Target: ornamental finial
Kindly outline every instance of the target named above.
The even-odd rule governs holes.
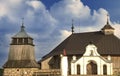
[[[24,31],[24,27],[25,29],[24,24],[24,18],[22,18],[22,22],[21,31]]]
[[[74,32],[74,20],[72,18],[72,24],[71,31],[73,35]]]
[[[109,14],[107,12],[107,24],[109,24]]]

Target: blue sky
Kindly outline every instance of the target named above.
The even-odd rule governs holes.
[[[82,4],[89,6],[91,10],[98,10],[99,8],[103,8],[107,10],[108,11],[109,11],[110,16],[111,14],[111,20],[114,21],[118,21],[118,18],[120,21],[120,17],[118,16],[119,14],[119,10],[120,12],[119,8],[120,4],[119,5],[120,1],[118,0],[115,1],[111,0],[107,0],[103,1],[99,0],[80,0],[84,3]],[[50,8],[55,2],[59,2],[61,0],[51,0],[53,1],[49,0],[40,0],[44,3],[42,4],[45,4],[47,9],[51,9]]]
[[[118,37],[120,37],[120,29],[119,31],[120,25],[120,8],[120,0],[114,0],[116,1],[110,0],[106,0],[104,1],[98,0],[54,0],[0,0],[0,50],[0,66],[2,66],[5,62],[7,60],[11,38],[13,36],[18,32],[19,32],[21,24],[21,18],[25,17],[24,18],[24,23],[26,28],[25,28],[29,35],[33,37],[35,46],[36,58],[38,60],[43,56],[48,53],[53,49],[62,41],[71,34],[71,29],[72,19],[74,19],[75,31],[77,33],[81,32],[96,31],[100,30],[106,23],[107,17],[107,12],[110,16],[110,24],[116,29],[115,31],[115,35]]]

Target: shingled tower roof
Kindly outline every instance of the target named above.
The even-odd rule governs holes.
[[[114,28],[109,24],[108,19],[106,24],[101,30],[109,29],[113,29],[114,31]]]
[[[24,28],[25,28],[24,24],[22,23],[21,29],[17,34],[12,37],[15,38],[31,38],[26,32]]]

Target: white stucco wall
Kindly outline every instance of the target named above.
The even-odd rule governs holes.
[[[61,56],[61,76],[68,76],[68,57],[66,56]]]
[[[88,65],[90,61],[94,61],[97,65],[97,71],[98,75],[103,75],[103,65],[106,65],[107,67],[107,75],[112,75],[112,63],[107,63],[99,57],[98,56],[94,57],[95,56],[88,57],[90,56],[85,56],[81,58],[74,63],[71,63],[71,69],[72,67],[71,72],[71,74],[75,74],[76,76],[77,72],[77,67],[78,63],[81,67],[80,66],[81,71],[79,72],[83,75],[86,75],[87,73],[87,63]]]
[[[95,63],[97,66],[97,75],[103,75],[103,65],[106,65],[107,67],[107,75],[112,75],[113,73],[113,67],[111,66],[113,66],[110,59],[110,55],[108,59],[105,58],[101,56],[100,55],[97,51],[97,47],[95,45],[91,44],[89,44],[86,48],[86,50],[82,57],[80,58],[81,59],[75,60],[75,56],[74,56],[72,61],[71,64],[71,74],[73,75],[77,75],[77,65],[80,65],[80,74],[83,75],[87,75],[87,66],[91,61]]]

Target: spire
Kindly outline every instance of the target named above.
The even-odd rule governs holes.
[[[26,33],[24,23],[24,18],[22,18],[22,23],[20,31],[13,37],[16,38],[32,38]]]
[[[110,21],[109,16],[109,14],[107,14],[107,23],[106,24],[101,30],[111,29],[114,30],[114,29],[109,23],[109,19]]]
[[[24,23],[24,18],[22,18],[22,21],[21,32],[26,30],[23,29],[25,28]]]
[[[107,14],[107,24],[109,24],[109,14]]]
[[[24,26],[24,18],[22,18],[22,26]]]
[[[73,25],[74,21],[72,18],[72,25],[71,29],[72,35],[74,32],[74,23]]]

